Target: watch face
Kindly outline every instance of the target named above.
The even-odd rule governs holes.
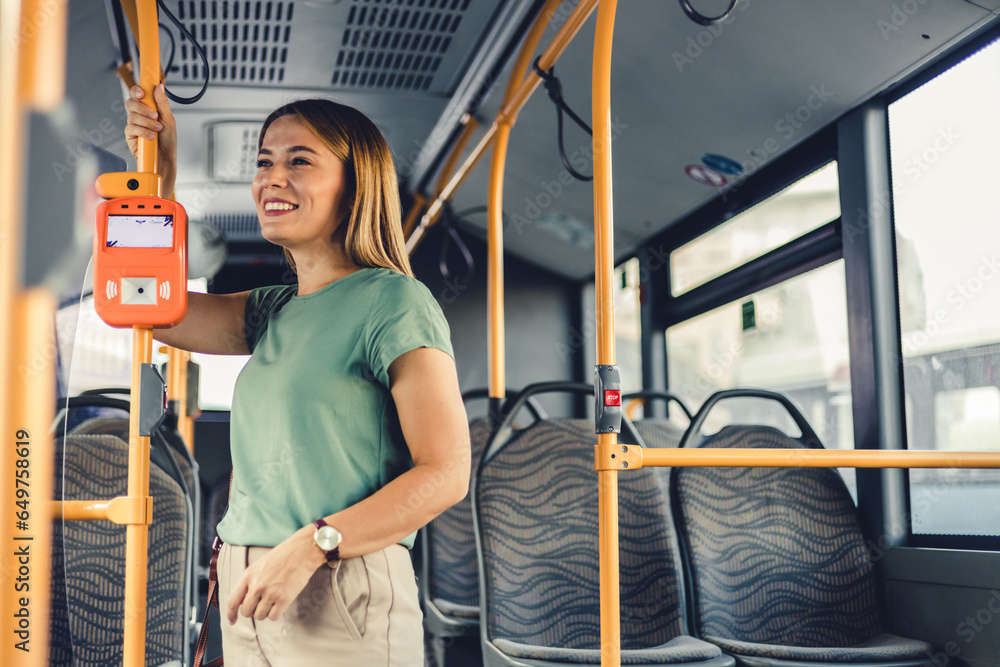
[[[330,551],[338,547],[341,539],[341,535],[337,529],[328,525],[320,528],[316,531],[314,539],[317,545],[324,551]]]

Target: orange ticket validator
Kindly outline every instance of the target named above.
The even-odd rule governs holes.
[[[186,314],[187,301],[186,212],[178,202],[151,196],[130,196],[108,200],[98,205],[94,241],[94,286],[95,308],[99,316],[107,323],[114,326],[172,326],[180,322]]]

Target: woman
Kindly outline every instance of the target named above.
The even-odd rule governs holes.
[[[264,238],[283,247],[299,283],[227,295],[189,294],[188,316],[176,327],[155,332],[160,341],[186,350],[219,354],[253,354],[237,381],[232,412],[233,477],[229,510],[220,525],[219,583],[224,655],[230,665],[423,665],[422,627],[409,551],[417,529],[466,495],[470,465],[469,436],[445,319],[429,291],[412,277],[402,240],[396,178],[388,148],[376,127],[358,111],[326,100],[305,100],[280,107],[266,119],[259,140],[258,171],[251,188]],[[158,140],[163,192],[169,197],[176,177],[176,125],[161,85],[153,91],[157,112],[140,103],[144,91],[132,88],[125,134],[135,155],[139,136]]]

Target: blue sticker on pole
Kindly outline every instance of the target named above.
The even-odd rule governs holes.
[[[706,185],[718,188],[724,187],[728,184],[728,180],[725,176],[711,168],[701,165],[690,164],[685,167],[685,173],[691,178],[697,182]]]
[[[708,153],[702,156],[701,160],[704,165],[718,172],[728,175],[737,175],[744,172],[744,167],[737,161],[724,155]]]

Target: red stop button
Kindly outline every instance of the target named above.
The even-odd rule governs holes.
[[[604,403],[605,406],[621,406],[621,390],[605,390]]]

